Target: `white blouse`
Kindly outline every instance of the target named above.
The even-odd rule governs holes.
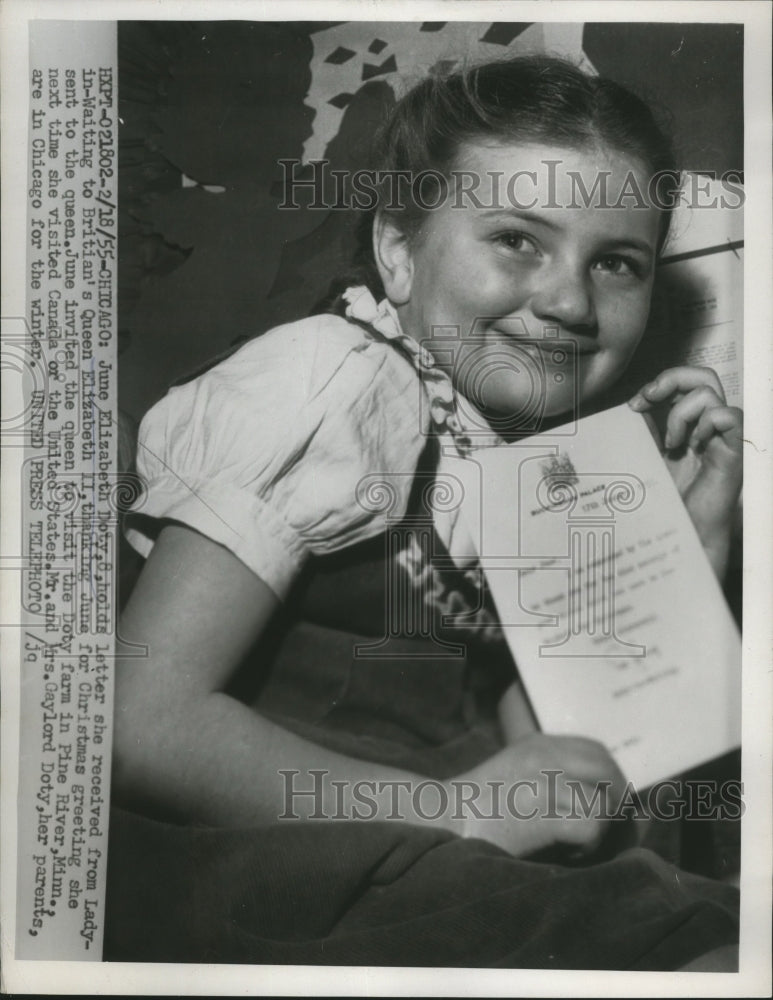
[[[146,414],[139,431],[137,466],[147,488],[127,519],[127,539],[143,555],[150,553],[158,527],[155,518],[180,521],[229,549],[283,598],[308,555],[330,553],[383,532],[387,519],[404,515],[418,461],[433,426],[442,425],[454,408],[450,382],[402,331],[393,309],[387,302],[377,303],[366,289],[349,289],[347,317],[319,315],[273,329],[253,340],[192,382],[174,388]],[[392,504],[386,509],[362,501],[362,484],[382,472],[392,487]],[[411,341],[410,358],[389,340]]]

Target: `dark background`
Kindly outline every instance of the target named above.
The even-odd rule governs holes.
[[[165,392],[170,382],[227,348],[233,341],[307,314],[347,262],[351,252],[351,213],[276,210],[282,196],[280,158],[299,158],[311,130],[315,111],[303,103],[310,84],[313,41],[324,44],[329,23],[227,22],[123,22],[119,24],[120,176],[120,246],[119,299],[121,408],[136,420]],[[584,24],[582,49],[598,71],[628,86],[670,116],[682,167],[698,172],[743,170],[742,27],[722,24]],[[373,63],[363,68],[361,86],[353,93],[331,95],[344,109],[340,129],[325,151],[332,168],[372,167],[367,150],[374,128],[394,101],[389,72],[400,64],[378,56],[379,23],[373,22]],[[517,51],[518,37],[530,24],[484,24],[479,29],[494,50]],[[440,31],[442,24],[402,24],[406,51],[421,45],[423,32]],[[331,63],[353,58],[331,43]],[[183,174],[196,185],[183,187]]]

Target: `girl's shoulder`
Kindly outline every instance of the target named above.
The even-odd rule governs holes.
[[[273,329],[248,343],[204,373],[173,389],[144,417],[139,434],[137,468],[148,488],[127,537],[145,555],[153,543],[143,524],[165,518],[180,521],[230,549],[280,595],[285,593],[305,555],[330,553],[383,531],[386,509],[362,501],[362,493],[374,476],[393,487],[395,511],[405,512],[419,459],[426,444],[427,409],[420,404],[421,383],[413,366],[398,350],[357,324],[332,315],[314,317]]]
[[[252,460],[258,451],[274,450],[276,459],[315,450],[342,457],[342,449],[361,460],[376,461],[389,470],[397,459],[413,462],[425,445],[429,421],[428,408],[423,402],[421,381],[412,363],[398,348],[364,325],[330,313],[278,326],[249,341],[202,374],[174,388],[144,416],[139,439],[156,448],[176,441],[177,451],[197,452],[203,449],[232,457],[237,449]]]
[[[364,392],[378,395],[391,402],[399,400],[411,386],[418,386],[418,375],[410,360],[396,347],[373,332],[364,325],[333,314],[320,314],[275,327],[249,341],[207,373],[213,381],[226,384],[249,397],[255,397],[256,384],[270,381],[276,390],[280,385],[287,404],[303,406],[323,395],[330,403],[356,399]],[[419,401],[414,391],[413,400]]]

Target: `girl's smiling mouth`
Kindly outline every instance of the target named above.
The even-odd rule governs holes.
[[[516,347],[532,357],[546,357],[558,363],[562,363],[565,359],[565,355],[570,352],[576,355],[589,355],[597,353],[600,349],[598,342],[590,337],[580,337],[568,335],[561,332],[535,337],[528,336],[524,334],[515,335],[510,331],[503,331],[494,327],[491,332],[495,334],[498,343],[505,343],[510,347]]]

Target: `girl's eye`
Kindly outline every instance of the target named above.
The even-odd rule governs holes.
[[[639,277],[642,273],[638,262],[630,258],[614,254],[608,254],[598,259],[596,265],[599,269],[615,275],[626,277],[629,276]]]
[[[538,255],[539,251],[535,241],[527,235],[518,231],[509,231],[497,235],[495,239],[497,243],[514,252]]]

